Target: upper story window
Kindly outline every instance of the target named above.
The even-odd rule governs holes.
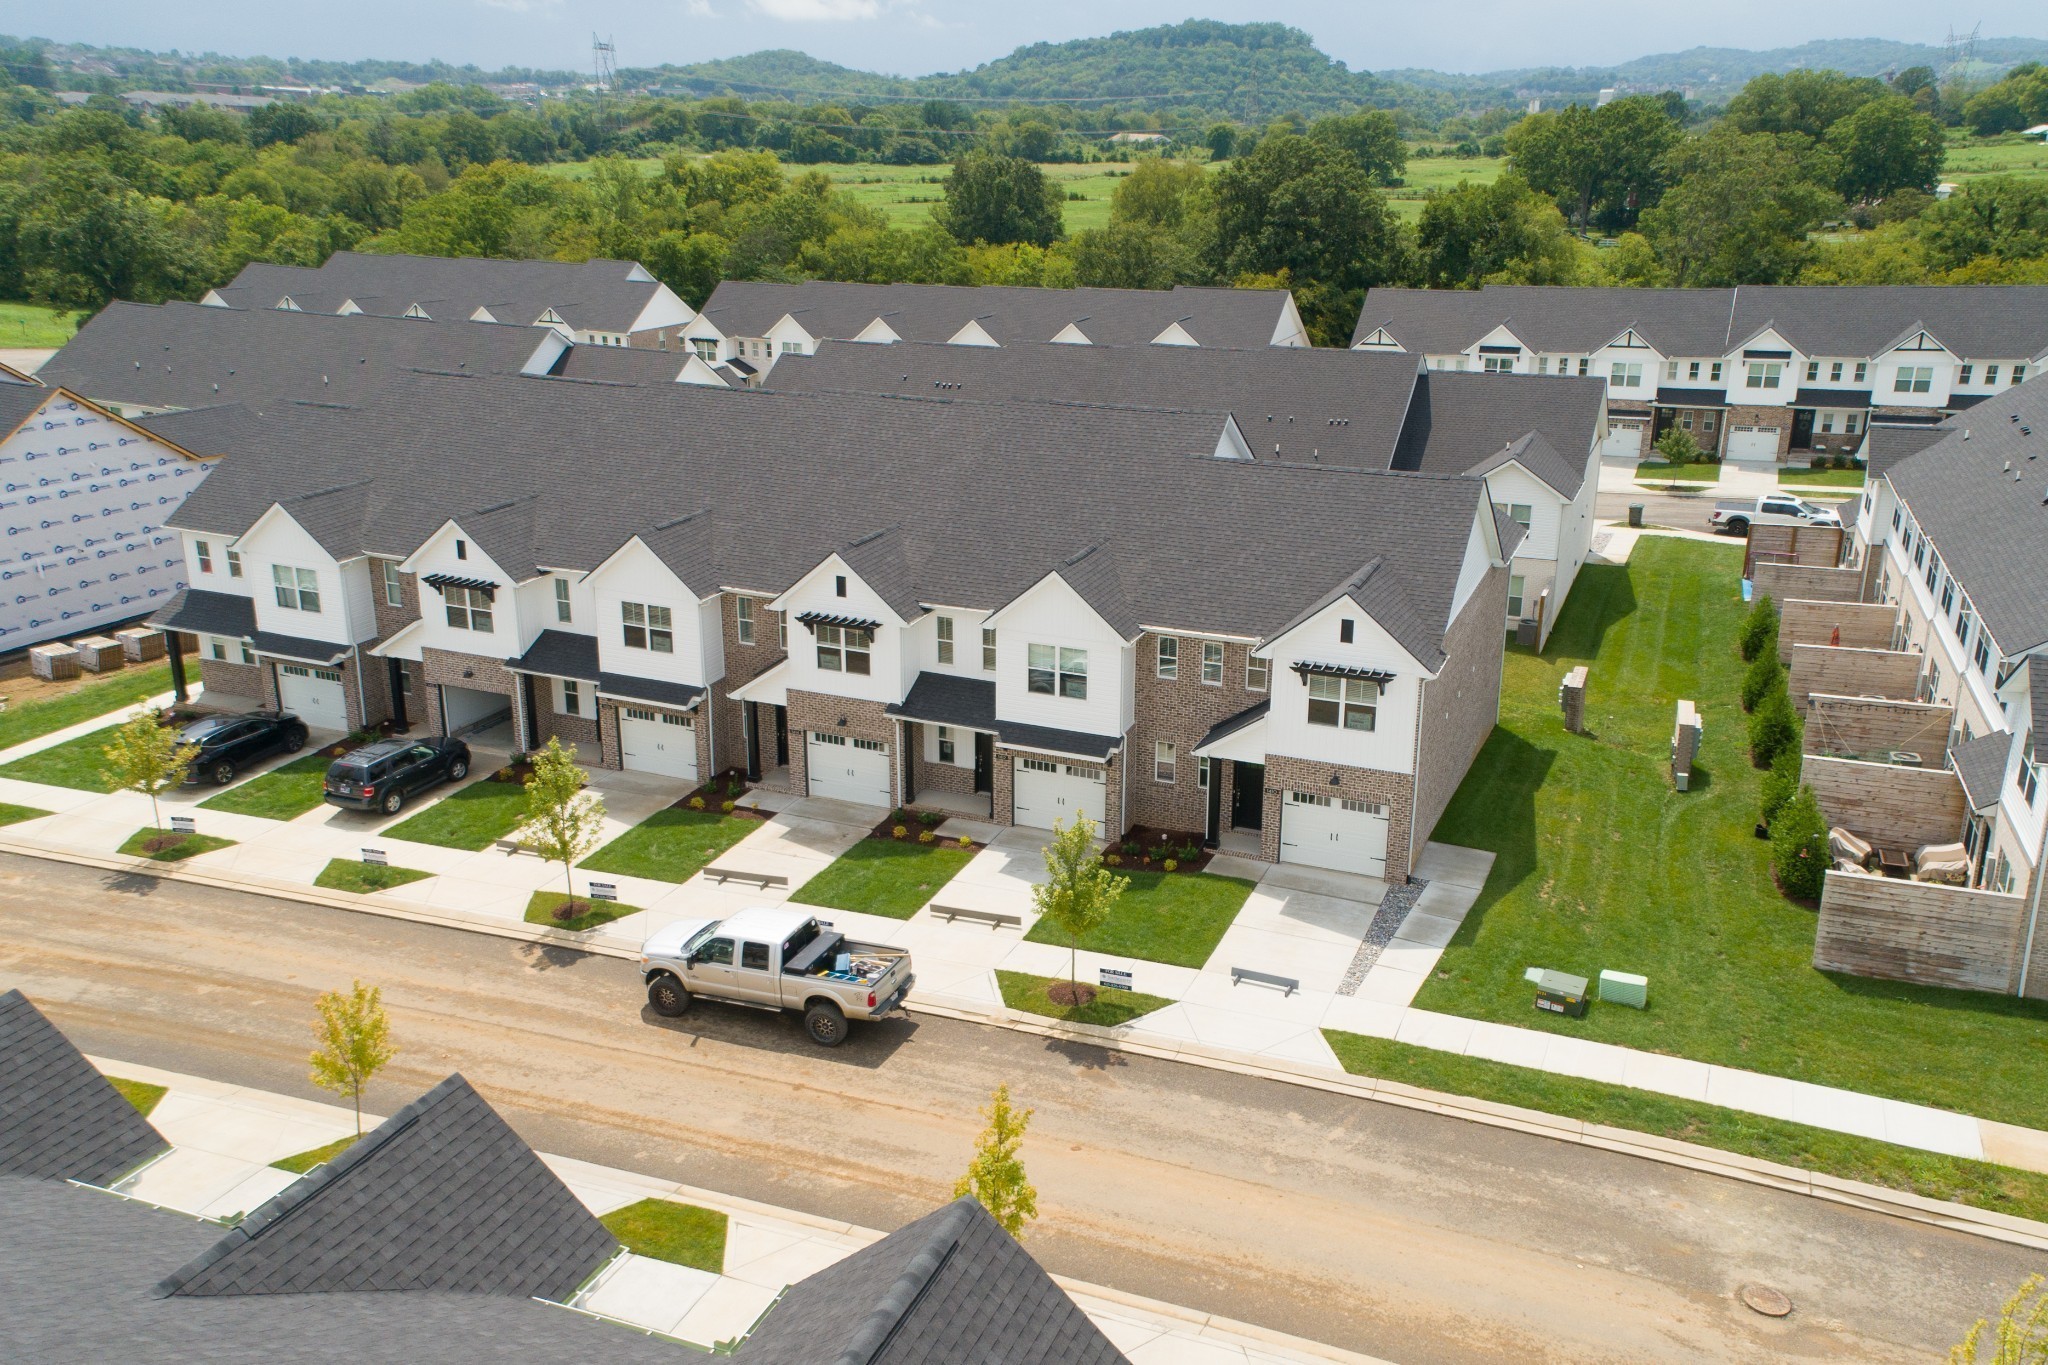
[[[1307,717],[1308,723],[1361,731],[1373,731],[1376,727],[1376,705],[1379,694],[1379,684],[1366,679],[1340,678],[1312,674],[1308,679],[1309,699]]]
[[[1516,357],[1508,356],[1485,356],[1483,360],[1483,370],[1487,373],[1513,373],[1516,362]]]
[[[1036,644],[1029,644],[1027,650],[1027,689],[1031,693],[1085,700],[1087,694],[1087,650]]]
[[[1680,362],[1676,360],[1669,360],[1666,364],[1665,376],[1668,382],[1678,380],[1680,372]]]
[[[1928,393],[1931,389],[1934,369],[1930,366],[1900,366],[1895,377],[1894,391],[1904,393]]]
[[[1959,367],[1957,378],[1957,387],[1969,387],[1973,383],[1974,365],[1966,363]],[[1995,366],[1990,373],[1995,375]],[[1987,382],[1996,382],[1992,379],[1987,379]]]
[[[492,597],[481,589],[451,586],[443,588],[446,617],[450,627],[485,633],[494,632],[494,610]]]
[[[457,539],[454,542],[455,555],[458,560],[466,560],[467,556],[467,545],[465,540]]]
[[[1157,639],[1157,650],[1156,673],[1160,679],[1178,679],[1178,649],[1179,641],[1176,637],[1162,636]]]
[[[1610,383],[1613,387],[1624,388],[1632,388],[1641,386],[1643,368],[1641,363],[1613,362],[1610,369]]]
[[[2012,367],[2011,382],[2016,385],[2024,382],[2028,369],[2027,364],[2016,364]]]
[[[1830,382],[1838,383],[1842,380],[1844,372],[1844,362],[1836,361],[1831,363],[1830,374]]]
[[[623,640],[625,647],[672,654],[674,642],[671,608],[663,606],[626,602],[621,602]]]
[[[937,651],[938,663],[951,665],[955,660],[955,644],[954,619],[949,616],[941,616],[936,619]]]
[[[1979,631],[1974,656],[1980,674],[1988,680],[1992,674],[1992,655],[1990,638],[1987,632]]]
[[[1224,658],[1224,646],[1219,642],[1203,642],[1202,672],[1201,680],[1204,685],[1220,686],[1223,680]]]
[[[1860,361],[1855,364],[1854,371],[1854,382],[1860,384],[1866,381],[1868,370],[1868,363]]]
[[[1748,362],[1745,383],[1747,388],[1773,390],[1780,388],[1785,367],[1784,362]]]
[[[384,603],[391,607],[402,607],[404,602],[402,578],[397,561],[383,560],[378,562]]]
[[[700,358],[707,362],[715,362],[717,358],[718,344],[715,340],[698,338],[691,340],[690,344]]]
[[[1996,363],[1985,366],[1985,386],[1995,386],[1998,382],[2000,368]]]
[[[735,626],[736,640],[743,645],[751,645],[755,643],[755,605],[753,599],[739,596],[735,601],[736,621]]]
[[[1958,618],[1956,628],[1959,646],[1968,647],[1969,637],[1974,621],[1973,613],[1966,602],[1962,608]]]
[[[1517,503],[1504,504],[1496,503],[1495,507],[1498,512],[1525,529],[1530,528],[1533,517],[1533,505]]]
[[[2020,793],[2029,808],[2035,803],[2039,788],[2039,765],[2031,753],[2031,734],[2023,735],[2021,743],[2022,755],[2017,780]]]
[[[1809,360],[1806,369],[1806,382],[1818,382],[1821,368],[1820,362],[1816,360]]]
[[[211,544],[206,540],[198,540],[194,542],[196,558],[199,572],[203,574],[212,574],[214,570]]]
[[[1246,689],[1252,691],[1266,691],[1269,687],[1269,675],[1270,665],[1269,660],[1248,654],[1246,662]]]
[[[982,667],[984,671],[995,671],[997,655],[996,648],[996,631],[992,628],[983,628],[981,632],[982,648]]]
[[[321,609],[317,578],[313,570],[282,565],[273,565],[274,594],[280,608],[318,613]]]
[[[785,355],[794,354],[803,355],[803,347],[801,342],[793,341],[782,341],[780,345],[780,353]]]
[[[571,588],[567,578],[558,576],[554,580],[554,596],[556,615],[559,622],[567,623],[572,621]]]
[[[870,674],[873,632],[863,628],[849,628],[820,623],[816,628],[817,662],[820,669],[864,676]]]
[[[243,567],[241,554],[237,549],[230,548],[225,551],[226,564],[229,576],[236,579],[243,577]]]
[[[1341,643],[1353,643],[1355,639],[1355,622],[1349,618],[1340,620],[1339,639]]]

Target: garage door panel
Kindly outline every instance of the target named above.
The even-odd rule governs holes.
[[[622,707],[619,712],[621,766],[626,770],[654,773],[694,782],[698,777],[697,745],[694,718],[637,707]]]
[[[1280,861],[1376,877],[1384,877],[1389,823],[1387,808],[1373,803],[1338,798],[1318,793],[1289,790],[1283,804]]]
[[[1772,426],[1736,425],[1729,428],[1725,455],[1727,459],[1760,461],[1767,460],[1775,462],[1778,456],[1781,428]]]
[[[814,731],[807,738],[807,776],[809,795],[870,805],[893,806],[893,780],[889,747],[882,742]]]
[[[1103,832],[1106,803],[1106,772],[1100,767],[1021,757],[1016,760],[1013,790],[1013,823],[1030,828],[1051,829],[1056,821],[1068,825],[1078,816],[1088,818],[1099,837]]]
[[[1608,433],[1602,446],[1602,457],[1625,458],[1637,455],[1642,451],[1646,422],[1641,420],[1610,420]]]
[[[341,673],[337,670],[298,665],[279,665],[277,671],[279,704],[282,709],[299,717],[309,728],[346,731],[348,727],[346,702]]]

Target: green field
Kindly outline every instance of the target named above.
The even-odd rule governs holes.
[[[37,305],[25,303],[0,303],[0,348],[54,348],[63,346],[77,329],[76,314]]]
[[[1403,184],[1385,191],[1397,215],[1405,221],[1412,222],[1419,218],[1423,200],[1432,192],[1450,189],[1465,181],[1492,184],[1507,166],[1506,158],[1465,158],[1444,156],[1409,160],[1403,175]]]
[[[1943,169],[1943,179],[1965,184],[1971,178],[1995,175],[2014,175],[2031,179],[2048,178],[2048,146],[2038,139],[2022,141],[2015,138],[1987,141],[1959,137],[1951,139]]]

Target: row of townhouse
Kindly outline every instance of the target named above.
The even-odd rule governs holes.
[[[142,418],[150,430],[226,459],[176,514],[192,586],[154,620],[197,641],[207,689],[260,696],[333,730],[390,718],[525,750],[558,735],[594,762],[692,781],[735,767],[796,792],[887,806],[939,792],[1009,825],[1085,816],[1111,835],[1136,825],[1211,835],[1253,830],[1264,858],[1403,878],[1496,718],[1508,573],[1523,528],[1497,511],[1479,477],[1320,466],[1258,453],[1229,412],[586,383],[544,376],[394,370],[340,402],[289,398],[194,408]]]
[[[1731,460],[1769,464],[1859,452],[1872,425],[1931,425],[2024,382],[2048,361],[2048,287],[1746,286],[1727,290],[1489,286],[1477,291],[1371,290],[1352,338],[1354,348],[1423,356],[1431,367],[1489,373],[1585,376],[1607,380],[1610,422],[1605,456],[1633,459],[1673,427],[1691,432],[1702,448]]]
[[[2025,895],[2030,903],[2029,937],[2042,900],[2044,843],[2048,843],[2048,794],[2043,781],[2048,761],[2048,380],[2035,380],[1907,441],[1873,444],[1873,480],[1858,508],[1854,535],[1869,598],[1900,609],[1895,648],[1923,653],[1920,699],[1953,706],[1956,719],[1948,756],[1963,785],[1970,813],[1960,836],[1970,851],[1975,886]]]

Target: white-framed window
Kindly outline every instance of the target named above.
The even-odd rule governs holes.
[[[1701,362],[1695,360],[1687,363],[1687,380],[1696,381],[1700,378]]]
[[[243,577],[243,565],[240,551],[233,548],[226,548],[225,553],[226,566],[230,578],[238,579]]]
[[[257,661],[256,655],[252,647],[246,642],[238,642],[240,661],[245,665],[254,666]]]
[[[1819,417],[1819,429],[1822,434],[1832,434],[1835,426],[1835,413],[1823,411]]]
[[[194,543],[198,571],[203,574],[212,574],[214,570],[211,542],[197,539]]]
[[[317,577],[313,570],[282,565],[273,565],[273,580],[275,599],[280,608],[316,613],[321,611]]]
[[[955,659],[955,646],[954,619],[949,616],[938,616],[936,620],[937,648],[937,661],[942,664],[952,664]]]
[[[1986,366],[1984,380],[1987,387],[1997,386],[2000,370],[2000,366],[1994,363]]]
[[[803,353],[802,343],[795,341],[782,341],[780,345],[780,354],[786,355]]]
[[[1379,694],[1379,684],[1368,679],[1341,678],[1318,674],[1308,677],[1308,723],[1352,730],[1371,731],[1376,728],[1376,705]]]
[[[777,628],[778,647],[786,653],[788,649],[788,622],[787,613],[785,612],[778,617]]]
[[[1224,659],[1224,647],[1221,642],[1205,641],[1203,645],[1201,682],[1205,685],[1220,686],[1223,681]]]
[[[863,628],[844,627],[820,623],[817,627],[817,662],[820,669],[864,676],[870,675],[873,631]]]
[[[1988,679],[1992,676],[1991,658],[1992,659],[1990,638],[1987,632],[1979,631],[1974,656],[1975,661],[1981,675]]]
[[[581,684],[578,680],[565,680],[560,681],[561,702],[560,711],[563,715],[578,716],[583,714],[581,707]]]
[[[1213,760],[1208,757],[1198,757],[1198,789],[1207,790],[1211,784]]]
[[[482,590],[451,585],[443,589],[446,618],[450,627],[485,633],[494,633],[494,613],[492,596]]]
[[[1679,419],[1679,426],[1686,431],[1692,431],[1694,423],[1694,414],[1690,409],[1681,413]]]
[[[224,661],[228,659],[227,641],[220,637],[213,637],[211,641],[211,655],[215,660]]]
[[[567,623],[572,621],[571,587],[569,581],[566,577],[557,576],[554,580],[554,598],[557,621]]]
[[[627,602],[621,602],[623,642],[626,647],[673,654],[674,642],[671,608],[665,606]]]
[[[384,602],[391,607],[402,607],[404,602],[402,578],[397,561],[381,560],[378,564]]]
[[[736,621],[735,626],[736,640],[743,645],[751,645],[755,643],[755,607],[753,599],[746,597],[736,597],[735,602]]]
[[[1714,383],[1721,383],[1723,376],[1723,361],[1712,361],[1710,368],[1710,381]]]
[[[1959,367],[1957,382],[1957,387],[1967,387],[1973,383],[1974,365],[1966,363]],[[1987,378],[1987,382],[1996,382]],[[1995,373],[1995,366],[1992,372]]]
[[[1610,386],[1618,388],[1632,388],[1641,386],[1643,366],[1640,362],[1611,362],[1610,371]]]
[[[1510,356],[1488,355],[1482,358],[1483,371],[1487,373],[1513,373],[1517,358]]]
[[[992,628],[982,628],[981,636],[982,670],[992,672],[996,670],[996,631]]]
[[[1577,375],[1580,377],[1588,377],[1590,370],[1590,357],[1580,357],[1577,362]]]
[[[1269,689],[1270,660],[1248,654],[1246,664],[1246,676],[1245,685],[1247,690],[1263,692]]]
[[[1780,388],[1785,367],[1784,362],[1768,361],[1747,362],[1745,383],[1747,388],[1774,390]]]
[[[1510,618],[1519,619],[1523,614],[1525,591],[1525,575],[1511,575],[1508,586],[1507,610]]]
[[[1931,390],[1933,371],[1932,366],[1900,366],[1895,376],[1894,391],[1902,393],[1925,393]]]
[[[1531,527],[1533,516],[1533,509],[1531,504],[1511,503],[1504,508],[1509,518],[1526,530]]]
[[[1820,362],[1816,360],[1809,360],[1806,369],[1806,380],[1810,383],[1819,382]]]
[[[699,358],[709,363],[717,361],[718,342],[712,339],[694,338],[689,342]]]
[[[1830,374],[1830,383],[1838,383],[1843,379],[1844,366],[1842,361],[1836,361],[1831,363]]]
[[[1665,374],[1666,381],[1674,382],[1678,380],[1680,372],[1680,362],[1676,360],[1667,360]]]
[[[458,560],[466,560],[467,556],[467,544],[465,540],[457,538],[454,542],[455,555]]]
[[[2018,789],[2028,807],[2032,807],[2035,803],[2039,792],[2040,778],[2039,763],[2031,756],[2031,733],[2022,740],[2022,756],[2017,779]]]
[[[1854,412],[1844,413],[1844,422],[1843,429],[1845,434],[1854,435],[1858,433],[1860,422],[1860,414]]]
[[[1157,638],[1156,651],[1156,676],[1162,679],[1175,680],[1178,676],[1178,637],[1161,636]]]
[[[1176,745],[1166,741],[1157,741],[1155,745],[1155,781],[1164,784],[1172,784],[1175,780],[1177,753]]]
[[[1547,375],[1550,371],[1550,358],[1546,355],[1539,355],[1537,359],[1537,373],[1540,375]]]
[[[956,747],[951,726],[936,726],[936,737],[938,758],[941,763],[950,765],[955,764]]]
[[[1030,693],[1085,700],[1087,694],[1087,650],[1039,644],[1029,644],[1027,648],[1027,689]]]
[[[2027,364],[2019,363],[2012,366],[2011,381],[2015,386],[2025,381],[2028,369]]]

